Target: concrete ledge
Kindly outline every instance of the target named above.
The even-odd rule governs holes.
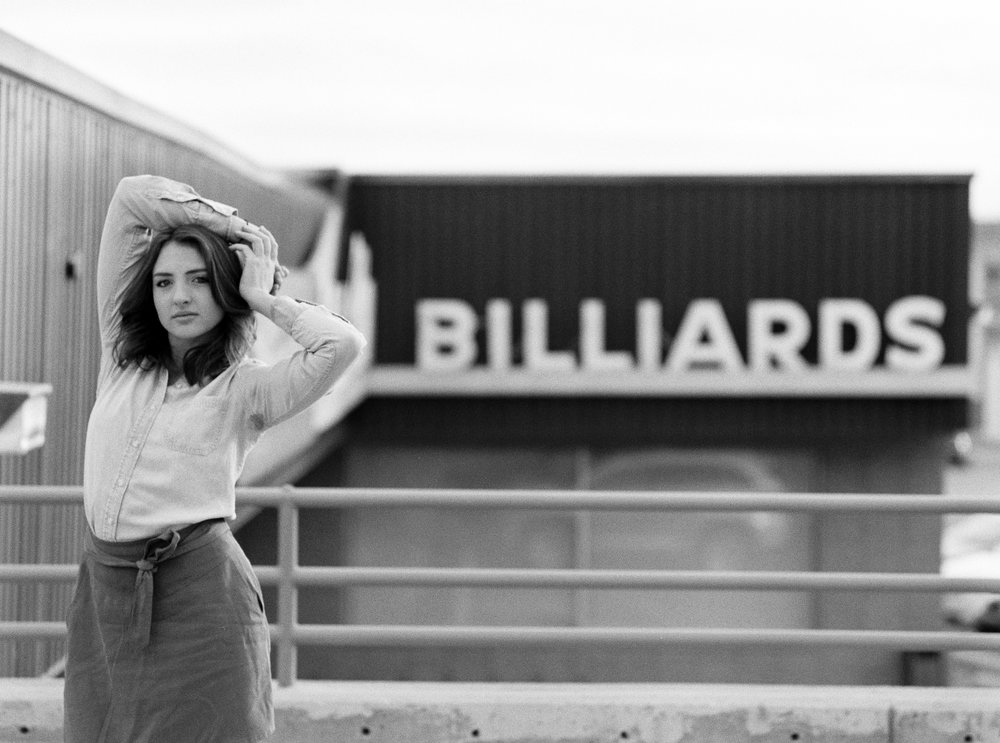
[[[294,687],[275,689],[277,731],[274,743],[311,743],[328,740],[368,743],[583,743],[633,741],[664,743],[758,743],[784,741],[825,743],[1000,743],[1000,696],[995,689],[939,688],[619,684],[508,684],[357,682],[298,682]],[[62,682],[52,680],[0,679],[0,743],[62,741]]]

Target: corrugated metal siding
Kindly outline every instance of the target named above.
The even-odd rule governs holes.
[[[41,350],[45,340],[38,326],[38,318],[44,315],[45,259],[45,228],[43,207],[46,185],[46,134],[48,107],[45,97],[24,83],[0,78],[0,203],[3,244],[0,251],[0,378],[15,381],[41,381],[45,379],[44,358]],[[24,536],[36,534],[37,513],[17,506],[0,506],[0,558],[5,562],[25,560],[24,551],[36,549],[34,540]],[[22,458],[0,457],[0,481],[7,483],[41,481],[44,461],[42,452],[34,452]],[[40,598],[33,587],[0,584],[0,610],[5,618],[19,619],[25,615],[24,608],[35,609]],[[18,672],[37,667],[39,647],[48,643],[0,643],[0,669]]]
[[[310,249],[328,201],[320,192],[279,183],[261,183],[216,163],[208,155],[140,130],[0,69],[0,324],[0,380],[51,383],[46,445],[24,457],[0,456],[0,484],[77,484],[81,482],[85,431],[96,382],[99,349],[94,286],[98,245],[107,204],[121,176],[156,172],[188,183],[206,195],[239,206],[242,216],[267,225],[281,240],[283,262],[299,264]],[[77,562],[85,526],[80,507],[0,506],[0,562]],[[0,582],[0,619],[61,619],[69,602],[72,586],[14,586]],[[0,676],[37,674],[62,656],[62,642],[0,642]]]
[[[456,178],[358,177],[352,180],[349,196],[349,227],[363,231],[372,247],[379,288],[377,363],[414,363],[414,304],[421,298],[448,297],[466,300],[481,313],[490,297],[510,298],[516,312],[526,298],[548,299],[550,348],[569,349],[576,345],[579,301],[590,296],[604,299],[607,309],[607,346],[612,349],[635,349],[635,301],[649,297],[662,301],[664,332],[674,333],[690,300],[701,297],[719,298],[742,350],[746,351],[746,305],[753,298],[788,298],[800,303],[816,321],[817,300],[827,297],[864,297],[881,316],[892,301],[906,295],[929,294],[942,299],[950,310],[942,330],[947,350],[945,364],[964,364],[967,355],[968,177],[871,177]],[[815,400],[807,405],[818,435],[849,436],[879,419],[893,430],[950,429],[965,421],[961,406],[899,401],[888,416],[871,407],[844,402]],[[719,421],[720,431],[771,432],[805,412],[799,402],[704,402],[692,413]],[[619,430],[681,437],[689,424],[661,418],[680,403],[636,406],[578,400],[582,409],[609,415],[599,423],[614,438]],[[495,401],[486,420],[519,437],[503,421],[512,403]],[[462,425],[441,407],[426,411],[439,426]],[[815,361],[815,334],[804,355]],[[410,404],[400,400],[400,426]],[[390,427],[382,432],[393,438],[404,433]],[[527,410],[545,407],[528,403]]]

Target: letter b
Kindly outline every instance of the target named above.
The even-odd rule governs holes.
[[[475,362],[478,352],[475,335],[479,321],[472,307],[464,301],[455,299],[426,299],[418,301],[416,309],[416,364],[419,369],[438,371],[457,371],[467,369]]]

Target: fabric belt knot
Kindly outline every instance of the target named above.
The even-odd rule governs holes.
[[[172,557],[182,537],[177,530],[170,530],[148,542],[146,554],[143,559],[138,560],[134,564],[138,571],[136,577],[133,604],[130,619],[130,627],[133,642],[143,648],[149,645],[152,620],[153,594],[154,585],[153,575],[157,570],[158,563]]]
[[[132,602],[123,640],[139,648],[148,648],[151,639],[154,587],[153,577],[161,564],[170,559],[197,548],[209,539],[214,539],[213,530],[216,523],[225,523],[223,518],[207,520],[178,529],[169,529],[141,544],[142,552],[134,551],[126,555],[116,555],[111,552],[112,542],[103,548],[91,531],[87,552],[99,563],[109,567],[136,570]],[[139,560],[134,559],[137,554],[143,554]]]

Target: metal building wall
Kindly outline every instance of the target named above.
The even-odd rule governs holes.
[[[609,350],[635,350],[635,301],[647,297],[663,302],[665,332],[675,332],[688,301],[713,297],[721,302],[741,350],[746,354],[746,303],[755,297],[796,300],[816,320],[816,303],[824,297],[862,297],[880,314],[898,297],[923,293],[942,299],[949,312],[943,332],[948,364],[964,364],[966,353],[968,238],[968,177],[883,178],[355,178],[349,196],[350,227],[365,232],[379,281],[377,363],[413,366],[416,330],[413,311],[419,298],[452,298],[466,301],[481,318],[488,298],[510,300],[516,329],[521,301],[534,296],[549,302],[550,350],[574,350],[579,300],[593,296],[606,302]],[[621,480],[594,480],[591,462],[682,460],[694,446],[711,461],[735,449],[773,475],[774,487],[799,492],[940,493],[944,435],[965,423],[966,400],[953,394],[939,398],[657,397],[501,395],[421,397],[403,390],[382,398],[370,396],[354,414],[346,475],[353,485],[551,487],[571,451],[587,468],[566,487],[715,488],[708,478],[684,481],[665,466],[659,476],[620,469]],[[545,648],[522,655],[500,651],[356,648],[333,664],[339,673],[437,679],[652,680],[885,684],[902,683],[897,654],[846,650],[785,656],[663,649],[641,654]],[[937,571],[940,521],[916,515],[873,519],[871,514],[822,514],[796,534],[802,562],[782,566],[830,571]],[[456,529],[446,514],[422,533],[426,549],[386,537],[409,529],[405,515],[388,524],[344,515],[344,562],[400,564],[399,554],[416,549],[428,564],[506,564],[504,553],[476,534],[472,521]],[[588,517],[586,531],[567,538],[557,523],[537,525],[538,553],[555,564],[606,567],[592,545],[608,545],[603,557],[632,556],[632,567],[679,568],[678,562],[657,551],[669,529],[639,516],[619,530]],[[940,625],[937,597],[833,594],[811,597],[802,623],[816,628],[933,629]],[[697,549],[747,565],[737,549],[706,537]],[[614,596],[616,617],[637,620],[643,597]],[[558,598],[538,595],[530,611],[567,621]],[[464,596],[441,600],[433,609],[460,616],[466,605],[482,606]],[[775,622],[749,618],[736,597],[718,621]],[[393,596],[366,597],[386,616],[394,616]],[[795,614],[785,605],[777,627],[792,627]],[[517,530],[513,516],[502,515],[492,527]],[[336,607],[364,606],[361,589]],[[487,468],[473,457],[490,454],[504,464]],[[653,623],[670,622],[667,606]],[[401,594],[397,614],[411,610]],[[816,360],[815,338],[805,353]],[[778,456],[790,466],[771,469]]]
[[[24,457],[0,455],[0,484],[80,484],[82,480],[84,434],[96,383],[99,349],[94,286],[98,246],[104,214],[118,180],[125,175],[156,172],[188,183],[207,196],[238,206],[242,216],[267,226],[280,238],[283,261],[295,265],[310,249],[328,202],[320,192],[240,171],[199,149],[124,121],[116,111],[97,110],[0,66],[0,380],[51,383],[46,445]],[[0,506],[0,562],[77,562],[85,526],[80,507]],[[0,619],[62,619],[73,587],[57,585],[16,586],[0,583]],[[62,656],[62,642],[0,642],[0,676],[38,674]]]

